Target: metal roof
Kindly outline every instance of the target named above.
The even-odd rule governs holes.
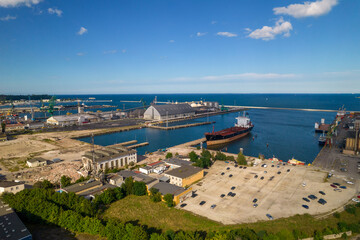
[[[180,159],[176,157],[174,158],[172,158],[163,160],[166,164],[179,166],[190,165],[193,163],[193,162]]]
[[[2,239],[7,240],[5,239],[13,240],[28,239],[32,239],[31,233],[28,230],[14,211],[10,208],[8,204],[6,204],[1,201],[0,202],[0,239]]]
[[[127,148],[120,146],[112,146],[114,147],[109,147],[101,149],[98,149],[94,151],[94,160],[97,162],[101,162],[109,160],[120,157],[130,155],[128,154],[136,153],[136,150],[128,150]],[[87,151],[83,156],[88,158],[91,159],[93,158],[93,152],[91,151]]]
[[[178,168],[176,168],[167,172],[164,173],[167,175],[174,176],[182,179],[187,178],[203,170],[204,169],[190,165],[185,165]]]
[[[172,115],[188,113],[192,113],[193,111],[195,114],[195,111],[190,105],[185,103],[186,104],[172,104],[156,105],[152,105],[159,113],[161,116]]]
[[[93,180],[88,180],[83,182],[74,184],[67,187],[62,188],[64,191],[69,192],[77,193],[85,190],[103,184],[99,181]]]

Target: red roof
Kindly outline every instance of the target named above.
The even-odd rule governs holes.
[[[142,173],[139,171],[134,171],[134,173]]]
[[[162,162],[163,161],[159,161],[152,163],[148,164],[148,166],[153,166],[158,164]]]

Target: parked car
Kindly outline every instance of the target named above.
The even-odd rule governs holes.
[[[188,205],[185,203],[184,203],[180,205],[180,208],[182,208]]]
[[[265,175],[267,172],[268,171],[264,171]]]
[[[336,191],[341,192],[343,191],[339,188],[336,188],[332,190]]]
[[[309,195],[308,198],[311,198],[309,199],[314,200],[318,198],[314,195]]]
[[[337,188],[337,186],[333,184],[330,184],[331,187],[336,188]]]
[[[347,184],[353,185],[354,183],[351,181],[347,181]]]
[[[253,204],[254,209],[255,208],[259,205],[255,203],[256,204]]]
[[[303,208],[308,209],[309,209],[309,206],[307,205],[302,205]]]
[[[246,169],[248,167],[244,166],[243,169]]]
[[[304,197],[305,198],[302,198],[304,201],[309,202],[311,201],[309,199]]]
[[[323,199],[321,197],[318,201],[318,203],[322,204],[323,205],[324,205],[328,202]]]
[[[255,203],[259,200],[256,198],[255,198],[253,199],[253,203]]]
[[[277,174],[281,174],[281,171],[278,171]]]
[[[290,172],[290,169],[287,169],[287,172]]]
[[[244,167],[240,165],[239,167],[240,169]]]
[[[222,172],[221,175],[224,175],[226,173]]]
[[[339,188],[343,189],[347,189],[347,187],[345,186],[340,186]]]
[[[231,190],[233,190],[237,187],[233,186],[232,185]]]
[[[228,192],[228,194],[226,195],[231,196],[232,194],[232,192]]]
[[[354,198],[351,200],[357,203],[360,203],[360,200],[356,198]]]
[[[266,218],[267,216],[269,220],[273,220],[273,218],[270,214],[266,214]]]
[[[235,163],[234,167],[238,167],[237,163],[236,165]]]
[[[221,198],[225,197],[225,194],[221,194],[220,196]]]
[[[231,197],[233,197],[237,194],[235,193],[233,193],[232,192]]]
[[[254,178],[258,178],[258,175],[255,175]]]
[[[213,204],[213,206],[212,204],[210,208],[213,209],[216,207],[216,204]]]
[[[229,177],[232,177],[234,175],[230,174]]]
[[[259,179],[263,180],[265,178],[263,176]]]
[[[340,184],[338,183],[333,183],[333,185],[340,186]]]
[[[207,201],[202,201],[198,204],[201,206],[205,204],[206,202]]]
[[[326,195],[323,191],[319,191],[320,194],[322,195]]]
[[[227,167],[226,170],[230,170],[230,167]]]

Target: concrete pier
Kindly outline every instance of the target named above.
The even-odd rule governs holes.
[[[204,125],[208,125],[216,122],[203,122],[199,123],[196,123],[180,125],[166,127],[153,125],[147,127],[152,128],[164,130],[171,130],[183,128],[199,126]]]

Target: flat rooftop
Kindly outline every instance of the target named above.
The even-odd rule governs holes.
[[[128,156],[127,155],[136,153],[136,150],[130,150],[125,147],[121,146],[115,146],[111,147],[107,147],[102,149],[95,150],[94,152],[90,151],[84,152],[86,153],[82,156],[89,158],[89,159],[93,159],[93,156],[96,162],[101,162],[124,156]]]
[[[187,178],[203,170],[204,169],[190,165],[185,165],[178,168],[165,172],[165,174],[176,177],[184,179],[185,178]]]

